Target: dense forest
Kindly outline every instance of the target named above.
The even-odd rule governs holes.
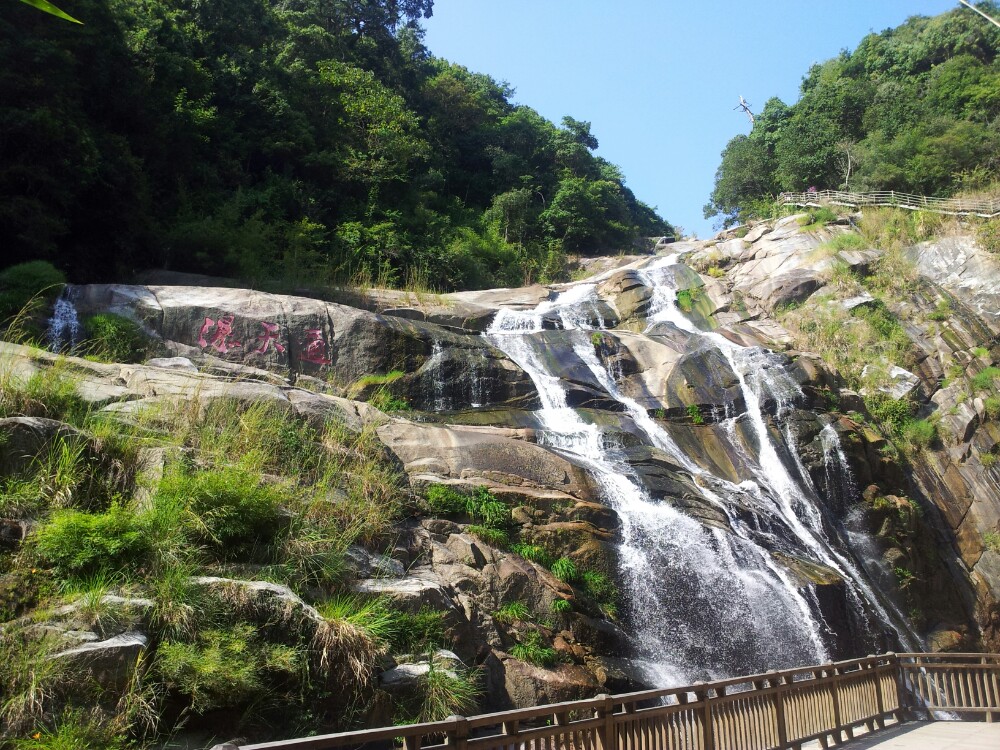
[[[725,226],[767,213],[777,192],[807,189],[892,190],[938,196],[985,187],[1000,179],[1000,29],[970,10],[962,7],[932,18],[915,16],[899,27],[866,36],[853,52],[843,51],[838,57],[813,66],[802,81],[800,101],[790,106],[775,97],[766,102],[749,135],[735,136],[724,149],[705,217],[719,216]],[[980,2],[979,7],[996,18],[1000,13],[997,2]]]
[[[432,14],[431,0],[68,0],[57,4],[83,24],[65,22],[21,3],[5,2],[0,11],[0,226],[5,264],[40,259],[51,261],[76,281],[115,280],[150,267],[298,283],[355,280],[445,288],[473,288],[555,278],[564,271],[566,254],[620,250],[639,237],[672,232],[668,224],[630,192],[619,169],[593,153],[599,144],[587,123],[566,116],[559,127],[526,106],[514,104],[511,87],[432,55],[423,44],[419,20]]]

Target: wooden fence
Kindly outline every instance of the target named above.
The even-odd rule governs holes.
[[[992,218],[1000,216],[1000,199],[974,200],[954,198],[938,198],[908,194],[894,191],[865,193],[855,193],[827,190],[815,192],[795,193],[781,193],[777,200],[781,205],[810,206],[820,206],[824,204],[833,204],[853,207],[870,206],[889,206],[912,210],[921,210],[954,215],[973,215],[985,218]]]
[[[959,718],[1000,716],[1000,654],[890,654],[674,688],[617,695],[466,718],[456,716],[440,722],[383,728],[243,746],[239,750],[392,750],[699,750],[789,750],[815,739],[827,748],[853,737],[854,730],[862,726],[876,732],[889,719],[901,720],[924,714],[934,719],[936,712],[955,712]]]

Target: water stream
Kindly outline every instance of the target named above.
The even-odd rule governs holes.
[[[595,479],[606,504],[615,509],[623,523],[618,556],[626,609],[623,619],[635,637],[635,658],[655,683],[663,686],[829,660],[834,635],[822,616],[815,588],[777,562],[773,552],[822,564],[842,577],[861,630],[871,634],[887,627],[900,630],[900,618],[886,608],[854,562],[827,537],[814,489],[787,433],[783,445],[768,428],[762,403],[777,403],[777,422],[803,394],[778,357],[762,349],[740,347],[719,335],[698,330],[676,306],[669,257],[654,262],[640,276],[653,293],[648,325],[670,324],[691,336],[689,347],[717,348],[738,378],[747,412],[728,417],[720,428],[750,473],[739,485],[705,471],[641,405],[624,394],[618,386],[619,372],[609,372],[597,354],[589,332],[604,329],[594,284],[577,284],[531,311],[500,310],[485,336],[529,374],[541,398],[539,442],[583,465]],[[585,368],[604,395],[621,405],[622,419],[630,422],[646,444],[662,452],[700,501],[725,516],[727,525],[707,525],[669,501],[652,498],[624,448],[569,405],[565,367]],[[748,420],[747,429],[737,430],[737,421]],[[562,332],[545,331],[557,321]],[[740,435],[750,434],[749,446]]]

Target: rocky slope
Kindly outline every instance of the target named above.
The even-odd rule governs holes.
[[[211,412],[211,403],[272,404],[291,423],[339,425],[355,435],[373,429],[409,495],[390,532],[357,541],[347,552],[347,588],[366,596],[384,596],[415,617],[432,610],[443,615],[449,648],[436,654],[388,653],[373,669],[368,721],[381,721],[441,663],[479,667],[486,688],[479,707],[497,709],[637,688],[657,681],[656,670],[642,667],[651,626],[628,598],[639,590],[629,572],[631,518],[622,519],[594,462],[553,442],[537,371],[558,372],[567,406],[599,433],[607,452],[651,501],[680,511],[724,550],[722,538],[769,551],[766,569],[812,609],[820,641],[811,652],[835,658],[908,644],[939,649],[1000,649],[1000,501],[995,462],[1000,442],[994,362],[1000,359],[1000,263],[962,234],[912,247],[907,261],[870,246],[838,250],[837,237],[849,233],[846,223],[805,229],[792,217],[703,242],[691,241],[656,248],[660,255],[623,258],[577,285],[441,295],[370,293],[348,305],[220,287],[155,285],[74,287],[68,295],[80,317],[110,310],[142,324],[159,355],[140,365],[102,364],[7,344],[2,348],[4,383],[28,383],[40,373],[70,373],[76,399],[121,422],[142,422],[142,415],[157,410]],[[134,613],[97,626],[71,604],[42,613],[28,599],[8,605],[5,635],[28,630],[60,639],[56,652],[119,686],[128,683],[139,653],[155,655],[167,640],[150,619],[155,597],[139,588],[105,593],[106,604]],[[269,583],[244,566],[219,563],[196,572],[190,580],[228,601],[252,602],[256,626],[269,634],[275,611],[285,612],[283,631],[303,632],[313,645],[328,621],[315,609],[316,588]],[[870,351],[867,374],[851,371],[816,331],[827,320],[835,332],[876,319],[905,334],[904,363]],[[18,477],[38,455],[77,431],[65,423],[26,415],[4,418],[0,462],[5,477]],[[825,549],[804,547],[794,518],[779,517],[752,484],[768,485],[765,441],[815,506],[812,516]],[[535,367],[517,363],[504,339],[484,334],[500,309],[533,313]],[[28,549],[40,516],[5,504],[3,525],[8,591],[23,572],[11,561]],[[647,587],[660,590],[654,606],[697,606],[707,601],[687,568],[667,569]],[[129,490],[141,504],[177,459],[176,450],[147,449]],[[713,666],[716,672],[758,668],[772,660],[753,629]],[[483,486],[505,509],[505,520],[491,528],[471,505],[436,503],[433,498],[475,497]],[[912,284],[886,293],[886,253],[912,271]],[[788,394],[748,388],[755,369],[788,379]],[[913,408],[895,424],[885,416],[883,395],[909,398]],[[714,332],[759,357],[744,370],[730,349],[701,332]],[[585,305],[543,305],[581,284],[589,284]],[[700,615],[706,629],[742,629],[721,612]],[[683,318],[663,319],[662,286]],[[924,440],[908,437],[925,418],[937,433]],[[102,461],[100,440],[83,435],[95,462]],[[745,664],[732,655],[751,650]],[[654,431],[672,445],[649,440]]]

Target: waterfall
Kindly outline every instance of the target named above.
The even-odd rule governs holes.
[[[842,578],[856,627],[873,645],[883,628],[891,628],[909,649],[915,644],[900,613],[873,589],[861,567],[833,531],[828,534],[815,487],[796,451],[793,431],[785,418],[804,393],[786,371],[782,358],[760,347],[741,347],[718,334],[699,330],[678,310],[669,267],[677,258],[669,255],[638,273],[652,293],[648,327],[667,323],[691,335],[691,346],[717,348],[736,376],[747,410],[741,415],[728,403],[719,429],[747,477],[737,484],[705,471],[639,403],[620,392],[618,373],[609,372],[596,353],[588,331],[603,329],[595,284],[577,284],[531,311],[499,310],[485,336],[530,375],[541,399],[539,442],[567,456],[590,471],[606,503],[618,513],[622,524],[618,554],[621,580],[626,596],[624,615],[636,638],[636,661],[645,667],[651,680],[663,686],[829,660],[833,633],[823,620],[814,585],[797,580],[771,552],[821,564]],[[652,498],[622,449],[602,437],[602,430],[567,405],[567,384],[559,377],[565,363],[585,366],[608,397],[623,406],[622,417],[632,422],[650,446],[664,452],[690,480],[701,501],[723,513],[729,528],[709,527],[669,502]],[[828,474],[850,488],[852,480],[835,431],[830,426],[822,435],[823,447],[829,446]],[[769,427],[764,405],[774,403],[774,427]],[[543,331],[546,322],[558,321],[563,332]]]
[[[433,408],[435,412],[443,412],[451,407],[451,398],[446,395],[445,380],[443,375],[444,355],[443,348],[440,342],[435,340],[432,346],[432,354],[425,366],[430,373],[432,385],[433,401]]]
[[[566,330],[567,352],[587,365],[610,397],[618,401],[654,446],[664,451],[694,477],[707,501],[730,511],[710,485],[721,486],[723,481],[705,474],[635,402],[621,394],[597,358],[588,335],[596,300],[594,285],[578,285],[530,312],[501,310],[485,335],[530,375],[543,405],[536,415],[541,425],[540,443],[569,455],[591,472],[607,504],[616,510],[622,523],[619,557],[628,610],[625,615],[635,634],[640,661],[657,684],[667,685],[829,659],[823,640],[827,630],[811,602],[774,561],[768,549],[755,542],[751,535],[712,529],[667,503],[653,501],[625,457],[606,446],[599,427],[587,423],[567,403],[567,391],[540,336],[544,317],[557,316]]]
[[[79,340],[80,326],[77,310],[71,298],[71,287],[67,285],[55,303],[52,317],[48,321],[46,339],[49,349],[54,352],[73,352]]]

